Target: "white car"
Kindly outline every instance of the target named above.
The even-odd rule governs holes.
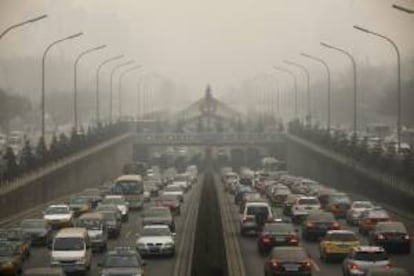
[[[43,219],[47,221],[48,224],[52,226],[52,228],[70,227],[73,226],[74,214],[71,210],[69,206],[65,204],[60,204],[62,205],[51,205],[47,207],[43,213]]]
[[[182,203],[184,200],[184,194],[182,186],[173,184],[169,184],[171,185],[168,185],[164,188],[163,193],[165,195],[176,195]]]
[[[354,201],[351,205],[349,209],[346,214],[346,221],[351,225],[357,225],[362,213],[367,210],[372,208],[375,206],[369,201]]]
[[[303,219],[311,212],[321,209],[321,205],[319,201],[316,197],[310,196],[303,196],[296,199],[296,200],[291,209],[292,219],[293,222],[299,222]]]
[[[273,219],[273,215],[271,207],[267,202],[259,201],[261,202],[247,202],[244,209],[240,219],[240,231],[242,236],[243,236],[252,231],[257,233],[259,225],[257,225],[256,221],[256,217],[259,213],[268,215],[267,216],[267,221],[272,221]]]
[[[101,204],[104,205],[108,204],[117,206],[118,209],[121,213],[123,221],[127,221],[129,217],[129,208],[128,203],[122,195],[108,195],[102,200]]]
[[[137,235],[136,247],[141,256],[156,255],[163,255],[174,256],[175,252],[175,234],[171,232],[168,225],[147,225],[143,227],[143,228],[141,233]]]

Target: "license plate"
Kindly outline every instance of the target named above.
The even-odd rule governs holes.
[[[160,249],[156,247],[154,247],[150,248],[150,251],[153,252],[159,252],[160,250]]]
[[[275,239],[277,242],[281,242],[285,241],[285,238],[283,237],[275,237]]]
[[[297,271],[299,270],[299,266],[297,265],[284,265],[285,270],[288,271]]]

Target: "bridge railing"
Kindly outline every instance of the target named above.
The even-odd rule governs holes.
[[[137,133],[135,137],[135,141],[142,144],[183,144],[206,145],[225,144],[223,145],[234,144],[268,144],[276,142],[281,139],[281,132],[272,132],[270,133]]]

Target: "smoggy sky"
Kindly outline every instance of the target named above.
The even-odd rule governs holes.
[[[83,37],[52,49],[48,62],[63,65],[55,68],[53,77],[49,84],[51,88],[65,86],[70,89],[71,64],[77,53],[91,46],[107,44],[108,48],[91,56],[81,64],[85,76],[92,76],[97,64],[105,58],[115,54],[122,53],[145,67],[145,72],[155,72],[169,79],[177,85],[197,94],[203,91],[206,83],[211,83],[216,93],[223,94],[238,87],[246,80],[258,74],[271,72],[272,66],[288,59],[305,64],[313,73],[314,79],[324,72],[321,67],[297,55],[304,51],[326,58],[334,70],[345,70],[350,63],[343,57],[319,46],[319,41],[325,41],[349,50],[354,54],[359,62],[368,62],[375,65],[395,66],[395,52],[386,42],[355,30],[351,26],[358,24],[392,37],[400,47],[403,60],[412,57],[414,46],[413,35],[414,17],[391,8],[391,4],[398,3],[414,8],[414,1],[366,0],[81,0],[0,0],[0,30],[25,19],[45,13],[49,15],[47,19],[11,32],[0,41],[0,60],[32,57],[24,69],[29,76],[39,76],[40,65],[39,60],[46,45],[52,41],[80,31],[84,32]],[[21,90],[27,86],[38,92],[41,82],[35,78],[26,84],[13,77],[19,70],[1,67],[0,83],[12,89]],[[58,80],[60,74],[65,76]]]

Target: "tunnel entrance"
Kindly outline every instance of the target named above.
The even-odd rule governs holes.
[[[191,275],[196,276],[208,276],[212,275],[219,276],[224,276],[228,275],[224,241],[220,214],[219,203],[216,189],[214,183],[214,178],[212,172],[206,172],[199,207],[197,225],[194,246],[194,252],[192,262],[192,271]]]

